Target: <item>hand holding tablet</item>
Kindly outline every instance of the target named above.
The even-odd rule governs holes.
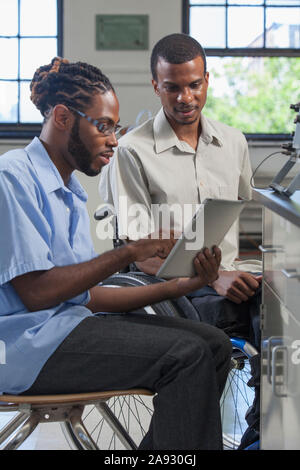
[[[155,276],[165,279],[177,277],[191,277],[195,275],[194,259],[204,246],[210,249],[214,246],[218,246],[221,242],[232,225],[239,216],[245,204],[244,200],[237,200],[206,199],[187,226]]]

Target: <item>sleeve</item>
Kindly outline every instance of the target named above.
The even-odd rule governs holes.
[[[0,206],[1,218],[0,243],[0,285],[4,284],[15,277],[32,271],[49,269],[54,266],[51,253],[51,229],[41,210],[38,198],[33,185],[31,187],[23,181],[21,174],[14,174],[8,170],[3,170],[0,174]]]
[[[146,177],[142,166],[137,155],[133,149],[122,147],[118,147],[111,162],[105,169],[105,173],[101,176],[99,188],[100,195],[105,202],[113,205],[117,216],[118,226],[118,230],[120,238],[127,238],[134,240],[144,237],[155,230],[151,207],[151,200]]]
[[[251,200],[252,198],[252,191],[250,183],[252,172],[248,147],[248,145],[245,137],[242,135],[243,150],[242,151],[242,165],[238,193],[240,197],[244,199]]]

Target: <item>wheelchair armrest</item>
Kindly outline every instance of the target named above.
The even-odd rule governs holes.
[[[94,219],[97,220],[102,220],[111,215],[115,215],[114,214],[109,206],[103,206],[94,213]]]

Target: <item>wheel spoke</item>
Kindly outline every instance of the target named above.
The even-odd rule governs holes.
[[[221,398],[220,407],[221,405],[221,414],[223,426],[223,434],[224,448],[236,449],[238,446],[241,438],[247,427],[247,423],[245,419],[245,414],[250,405],[252,404],[254,396],[254,391],[247,384],[251,375],[250,374],[249,358],[241,357],[237,357],[235,360],[235,365],[230,372],[226,383],[224,392]]]

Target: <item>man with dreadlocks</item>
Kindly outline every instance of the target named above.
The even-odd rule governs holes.
[[[25,148],[10,151],[0,157],[0,202],[2,221],[0,233],[0,338],[6,347],[6,362],[0,365],[0,393],[27,394],[69,393],[144,387],[156,392],[154,411],[150,428],[140,445],[140,449],[222,449],[219,401],[229,369],[231,345],[224,333],[211,326],[178,319],[130,313],[140,307],[186,294],[216,279],[221,257],[220,249],[215,248],[213,255],[206,249],[195,258],[196,276],[147,286],[113,289],[98,284],[133,261],[141,262],[152,256],[166,257],[174,241],[158,238],[147,238],[98,256],[93,249],[88,227],[89,221],[85,205],[87,196],[74,175],[74,169],[89,175],[97,175],[108,162],[117,143],[115,134],[119,119],[118,101],[112,85],[99,69],[80,62],[74,64],[56,57],[52,63],[37,69],[31,84],[31,99],[44,117],[41,134]]]

